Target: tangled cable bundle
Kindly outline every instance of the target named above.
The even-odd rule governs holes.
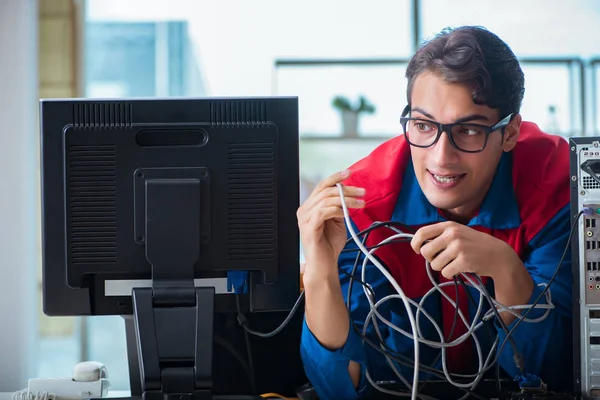
[[[398,378],[410,391],[405,392],[389,390],[378,385],[366,370],[366,378],[373,387],[385,393],[404,397],[429,399],[430,397],[419,394],[419,372],[424,371],[442,377],[451,384],[465,391],[464,399],[469,396],[488,370],[497,363],[499,357],[507,341],[513,347],[516,365],[523,371],[522,359],[516,348],[511,336],[518,325],[524,321],[535,323],[544,320],[554,307],[549,287],[558,272],[558,267],[548,283],[538,284],[544,290],[532,305],[505,306],[494,299],[490,294],[479,276],[469,273],[460,274],[452,281],[439,284],[436,280],[429,262],[425,261],[425,268],[433,287],[417,302],[407,297],[398,283],[374,255],[381,246],[401,241],[409,241],[414,235],[397,228],[400,224],[392,222],[377,222],[363,232],[356,233],[352,225],[345,201],[342,184],[337,184],[341,198],[345,222],[348,230],[359,251],[354,269],[350,275],[350,286],[354,280],[361,284],[370,308],[362,329],[359,333],[366,343],[383,354],[387,362]],[[452,341],[445,341],[442,329],[423,307],[425,300],[438,291],[456,309],[456,315],[467,328],[467,332]],[[474,341],[478,362],[478,373],[470,375],[453,374],[448,371],[446,353],[448,348],[459,345],[470,338]],[[442,288],[451,285],[460,284],[477,289],[479,300],[474,318],[470,323],[456,303]],[[484,358],[480,342],[474,332],[483,327],[491,318],[496,318],[506,333],[506,337],[494,357],[499,340],[496,335],[489,354]],[[387,347],[384,341],[376,320],[414,341],[412,360]],[[400,299],[404,305],[410,325],[410,332],[391,323],[379,313],[378,308],[390,299]],[[396,294],[389,295],[375,302],[375,294],[371,286],[365,280],[366,267],[370,261],[385,277],[395,290]],[[442,371],[419,363],[419,343],[441,350]],[[367,235],[372,229],[389,228],[395,233],[371,248],[365,247],[366,237],[361,242],[359,235]],[[439,341],[428,340],[422,334],[419,321],[422,314],[431,323],[439,337]],[[500,313],[510,313],[520,320],[509,330],[500,318]],[[400,372],[394,362],[413,367],[412,384]],[[360,280],[354,276],[361,253],[364,255]],[[539,318],[526,318],[534,308],[546,310]],[[377,337],[376,343],[369,339],[366,334],[371,322]],[[484,300],[490,305],[490,309],[483,313]],[[457,378],[473,380],[469,382],[458,382]],[[568,248],[568,243],[559,265],[560,266]],[[576,225],[574,221],[569,242]],[[545,297],[545,304],[537,304]],[[351,317],[352,326],[357,329]],[[347,301],[348,308],[350,294]]]

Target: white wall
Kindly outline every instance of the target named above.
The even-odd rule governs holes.
[[[36,292],[39,258],[38,221],[39,180],[37,84],[37,0],[0,0],[0,309],[0,392],[27,388],[27,379],[35,376],[37,331],[36,318],[38,308]]]

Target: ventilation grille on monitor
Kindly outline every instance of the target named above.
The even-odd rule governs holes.
[[[107,102],[105,103],[79,103],[74,105],[73,115],[74,125],[77,128],[127,128],[132,126],[132,103]]]
[[[90,145],[88,146],[71,146],[68,151],[67,169],[68,189],[67,189],[69,225],[69,252],[72,264],[108,264],[117,262],[117,225],[116,202],[116,147],[112,145]]]
[[[228,154],[229,169],[228,174],[228,223],[227,230],[228,234],[229,258],[233,260],[275,260],[276,240],[276,187],[274,153],[274,143],[233,143],[229,145]]]
[[[588,175],[584,175],[583,178],[583,188],[586,189],[600,189],[600,183],[599,183],[590,176]]]
[[[265,101],[215,101],[210,104],[210,123],[217,126],[245,125],[243,126],[262,125],[267,123],[267,106]]]

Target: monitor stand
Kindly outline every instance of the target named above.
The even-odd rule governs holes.
[[[225,399],[261,399],[254,396],[212,396],[213,327],[215,292],[213,287],[194,287],[194,269],[200,254],[200,233],[201,187],[199,179],[179,178],[176,172],[168,178],[151,179],[151,175],[137,172],[136,177],[145,180],[144,196],[135,197],[135,207],[143,207],[145,219],[145,232],[143,237],[137,231],[137,240],[145,243],[146,256],[152,267],[152,288],[134,288],[132,293],[133,317],[125,317],[132,397],[140,396],[144,400],[202,400]]]

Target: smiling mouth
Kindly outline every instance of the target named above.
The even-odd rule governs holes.
[[[437,180],[442,183],[449,183],[458,180],[461,176],[462,175],[450,176],[442,176],[434,174],[432,174],[436,180]]]
[[[432,172],[428,170],[428,171],[433,178],[438,182],[443,184],[447,184],[451,183],[456,182],[466,175],[465,174],[445,175],[439,175]]]

